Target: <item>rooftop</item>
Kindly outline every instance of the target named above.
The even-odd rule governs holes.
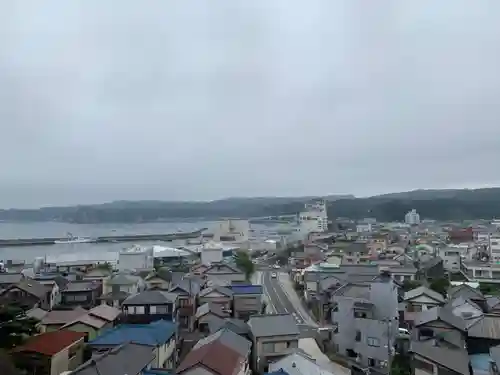
[[[263,293],[263,289],[262,285],[255,285],[249,284],[251,285],[246,285],[242,284],[244,285],[231,285],[227,287],[232,290],[234,294],[261,294]]]
[[[120,345],[127,342],[132,342],[143,345],[158,346],[167,342],[177,332],[177,326],[175,323],[163,320],[159,320],[149,324],[125,324],[119,325],[114,328],[107,331],[88,343],[89,345],[104,346],[109,346]]]
[[[49,332],[34,336],[29,339],[26,344],[16,348],[15,351],[20,352],[34,352],[50,356],[52,356],[60,352],[64,349],[74,344],[79,341],[84,339],[86,333],[70,331],[71,330],[59,330],[57,331]]]
[[[156,304],[160,304],[174,303],[178,296],[177,294],[158,290],[148,290],[132,295],[128,297],[123,301],[123,305],[133,305]]]
[[[299,330],[295,320],[291,314],[276,314],[272,315],[257,315],[251,316],[247,323],[255,337],[265,337],[285,335],[299,335]]]

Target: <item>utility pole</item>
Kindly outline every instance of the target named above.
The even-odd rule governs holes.
[[[392,322],[390,318],[388,318],[387,320],[386,318],[387,328],[387,351],[388,356],[387,363],[388,374],[390,375],[391,374],[392,360],[392,342],[391,338],[392,330],[391,324]]]

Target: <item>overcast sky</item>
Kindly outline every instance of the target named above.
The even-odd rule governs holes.
[[[122,199],[205,200],[231,196],[315,195],[348,193],[366,195],[423,188],[473,187],[499,185],[500,127],[500,0],[432,0],[358,0],[254,0],[112,1],[92,0],[50,1],[4,1],[0,3],[0,208],[101,202]]]

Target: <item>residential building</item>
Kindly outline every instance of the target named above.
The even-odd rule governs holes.
[[[24,277],[25,276],[21,273],[0,272],[0,291],[12,285],[19,283]]]
[[[147,289],[155,289],[168,291],[170,289],[172,280],[172,273],[169,269],[165,267],[160,268],[151,272],[145,279]]]
[[[124,322],[132,323],[148,323],[162,319],[176,322],[177,316],[177,294],[158,290],[147,290],[131,296],[124,300],[121,307],[122,309]]]
[[[103,283],[105,279],[109,278],[112,275],[113,271],[111,268],[106,268],[102,266],[100,267],[96,267],[92,269],[90,269],[83,275],[83,279],[91,281],[94,280],[98,282]]]
[[[263,290],[262,285],[242,285],[236,284],[227,287],[233,292],[233,316],[238,319],[248,320],[250,316],[262,313],[262,300]]]
[[[461,270],[467,277],[469,281],[479,281],[491,283],[500,283],[500,264],[493,263],[481,261],[462,261],[461,264]]]
[[[445,301],[444,297],[439,293],[435,292],[435,291],[423,286],[416,288],[411,290],[405,293],[403,302],[404,306],[404,321],[409,323],[413,323],[416,314],[434,307],[443,305]]]
[[[214,317],[222,320],[228,317],[228,313],[222,309],[222,305],[217,304],[210,302],[205,303],[198,308],[195,315],[198,328],[199,331],[205,333],[209,332],[209,323]]]
[[[68,284],[65,289],[61,291],[61,304],[65,306],[80,306],[84,307],[89,308],[96,306],[99,302],[99,298],[102,293],[102,284],[94,280],[90,281],[73,281]]]
[[[268,367],[269,363],[289,354],[298,348],[299,330],[294,318],[291,314],[278,314],[274,315],[256,315],[249,318],[248,325],[252,333],[253,345],[253,356],[252,360],[254,369],[258,371],[265,371]]]
[[[451,247],[451,246],[439,250],[438,254],[441,259],[443,259],[443,265],[445,270],[454,273],[460,272],[461,266],[461,258],[462,250],[458,247]]]
[[[201,339],[193,346],[192,350],[196,350],[208,344],[216,342],[223,344],[224,346],[237,352],[241,357],[245,359],[245,366],[242,367],[246,373],[249,369],[249,364],[248,360],[251,350],[252,342],[246,338],[239,335],[232,331],[228,329],[222,329],[206,337]]]
[[[202,273],[206,278],[207,280],[220,281],[225,281],[229,284],[246,281],[246,277],[245,273],[240,270],[235,266],[224,263],[213,263],[205,268]]]
[[[88,346],[96,353],[102,353],[110,349],[124,344],[128,342],[133,342],[137,344],[153,347],[155,356],[154,366],[162,368],[173,368],[177,361],[177,351],[178,329],[175,323],[162,320],[159,320],[149,324],[123,324],[118,326],[103,333],[94,339],[88,342]]]
[[[176,369],[176,374],[181,375],[196,375],[200,374],[209,375],[250,375],[248,363],[248,358],[240,354],[236,348],[231,348],[227,346],[219,340],[215,340],[190,351],[184,359]]]
[[[120,310],[106,305],[101,305],[92,309],[87,313],[80,316],[62,327],[64,329],[86,333],[85,341],[92,340],[107,330],[113,328],[121,312]]]
[[[460,285],[452,286],[448,291],[448,298],[451,300],[456,299],[459,297],[470,300],[480,307],[483,311],[487,311],[488,308],[485,296],[482,294],[480,290],[476,289],[465,283]]]
[[[233,318],[226,318],[222,320],[220,319],[211,319],[209,322],[209,331],[211,334],[216,332],[222,329],[227,329],[247,339],[251,340],[251,332],[250,328],[246,322],[242,320]]]
[[[31,337],[24,345],[16,348],[13,354],[16,358],[16,362],[23,366],[21,368],[29,374],[36,374],[59,375],[66,371],[71,371],[77,368],[83,361],[84,333],[76,332],[65,330],[59,330],[57,331],[44,333]]]
[[[180,280],[174,284],[169,291],[171,293],[175,293],[177,296],[178,321],[181,328],[193,329],[193,327],[196,308],[196,299],[201,287],[200,283],[195,279],[189,277]]]
[[[88,313],[88,310],[78,306],[72,309],[56,309],[46,312],[40,321],[41,326],[40,327],[42,332],[49,332],[56,331],[60,329],[65,325],[79,318],[79,317]]]
[[[290,375],[304,375],[308,374],[313,375],[337,375],[320,366],[315,360],[302,350],[299,350],[294,353],[288,355],[276,361],[269,364],[269,374]]]
[[[101,354],[94,355],[91,360],[86,362],[71,372],[71,375],[121,375],[125,374],[130,375],[146,375],[146,371],[150,369],[155,364],[155,352],[153,347],[151,346],[134,343],[126,343],[115,347]]]
[[[8,286],[0,292],[0,299],[19,303],[28,308],[39,307],[45,310],[49,310],[54,306],[53,289],[45,286],[36,281],[31,279],[23,278],[22,280],[15,284]]]
[[[415,341],[411,341],[409,352],[411,356],[411,364],[413,375],[434,375],[438,374],[457,375],[470,375],[469,360],[468,354],[464,347],[458,342],[448,339],[451,337],[446,335],[439,337],[433,337],[423,340]]]
[[[219,286],[214,286],[212,287],[208,287],[200,291],[198,296],[199,304],[212,303],[220,305],[224,311],[231,311],[232,309],[233,291],[227,287]]]
[[[399,324],[398,299],[398,289],[389,272],[383,271],[379,278],[369,283],[355,284],[346,284],[332,293],[331,300],[331,319],[334,330],[332,336],[332,343],[339,354],[356,359],[360,366],[379,368],[387,365],[390,351],[387,347],[392,347],[396,337]]]
[[[416,209],[412,209],[412,210],[408,212],[405,216],[405,223],[409,225],[416,225],[420,224],[420,216],[417,212]]]
[[[381,270],[386,270],[391,273],[394,280],[402,283],[405,281],[412,281],[416,280],[418,271],[415,267],[408,265],[404,266],[398,266],[380,267]]]
[[[367,241],[355,241],[342,250],[342,264],[369,264],[371,258],[370,254],[370,250],[367,245]]]
[[[222,244],[213,241],[209,241],[202,246],[201,253],[201,263],[205,265],[209,265],[213,263],[221,263],[223,260],[223,248]]]
[[[458,340],[463,342],[465,335],[466,325],[463,319],[455,315],[449,307],[435,307],[421,312],[415,317],[414,324],[416,331],[416,336],[420,341],[423,337],[428,338],[432,338],[439,334],[454,334]]]

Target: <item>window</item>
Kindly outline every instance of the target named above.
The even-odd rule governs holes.
[[[274,343],[263,343],[262,348],[263,346],[263,351],[267,353],[274,353]]]
[[[377,338],[372,337],[368,337],[367,340],[367,345],[370,346],[375,347],[379,347],[380,345],[380,340]]]
[[[136,313],[139,314],[144,314],[145,312],[145,307],[143,306],[136,306]]]
[[[355,341],[360,342],[361,340],[361,332],[358,330],[356,330],[355,339]]]
[[[332,308],[332,312],[338,312],[338,304],[337,304]]]
[[[156,306],[153,305],[149,307],[150,314],[156,314]]]
[[[368,366],[373,367],[377,364],[376,363],[375,359],[369,357],[368,360]]]

